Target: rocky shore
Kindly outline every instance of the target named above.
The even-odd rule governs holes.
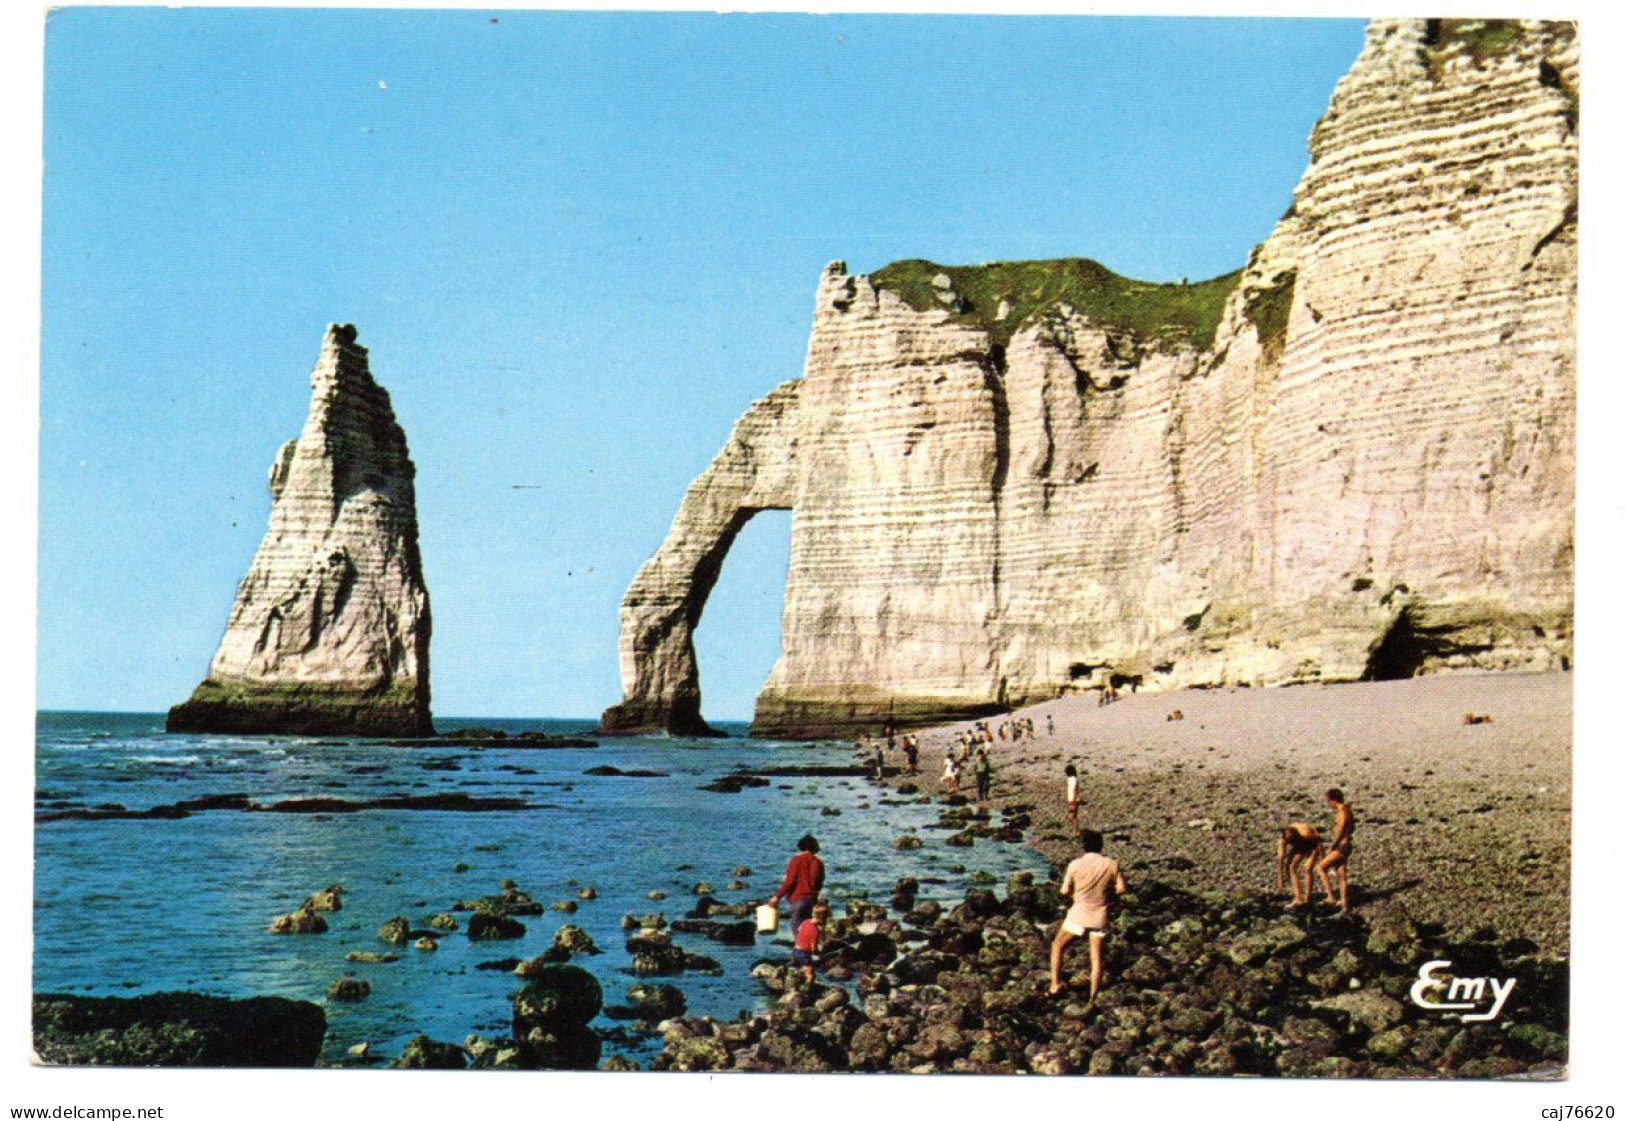
[[[1077,856],[1075,834],[1065,817],[1064,766],[1073,762],[1080,773],[1081,823],[1105,832],[1108,850],[1135,876],[1201,894],[1245,898],[1274,887],[1275,832],[1293,820],[1330,828],[1330,815],[1320,795],[1330,786],[1342,787],[1360,815],[1351,868],[1351,903],[1367,919],[1398,912],[1463,933],[1479,923],[1532,942],[1547,956],[1567,957],[1570,906],[1572,678],[1571,674],[1447,674],[1409,680],[1266,689],[1202,690],[1131,694],[1103,707],[1089,693],[1020,710],[1014,716],[1033,719],[1037,736],[994,745],[991,809],[1026,806],[1032,819],[1026,840],[1053,863]],[[943,754],[965,723],[921,732],[921,775],[896,777],[940,797]]]
[[[758,940],[750,917],[769,886],[743,865],[686,896],[648,890],[650,913],[625,913],[617,940],[598,922],[557,927],[549,943],[475,966],[510,975],[504,1033],[388,1044],[359,1042],[326,1064],[485,1069],[609,1069],[1498,1078],[1560,1077],[1567,1058],[1568,677],[1501,675],[1326,688],[1128,696],[1104,708],[1082,697],[1030,710],[1038,735],[997,744],[992,799],[983,807],[937,783],[942,751],[958,728],[923,732],[920,775],[892,774],[851,809],[912,804],[935,812],[892,839],[897,880],[890,895],[832,892],[837,914],[814,986],[789,973],[787,947]],[[603,904],[595,887],[578,883],[566,898],[536,899],[509,878],[488,895],[451,895],[384,922],[374,949],[335,948],[336,973],[323,978],[330,1012],[377,999],[374,973],[458,939],[519,945],[540,916]],[[184,994],[121,1004],[116,1025],[64,1004],[116,1007],[90,998],[36,997],[36,1045],[47,1062],[187,1064],[204,1054],[254,1054],[264,1025],[223,1015],[208,1030],[242,1035],[226,1049],[203,1050],[162,1001],[204,999]],[[1064,907],[1054,879],[1076,846],[1059,794],[1065,761],[1081,765],[1084,823],[1101,829],[1130,880],[1109,945],[1109,981],[1093,1005],[1086,1000],[1085,949],[1071,949],[1063,995],[1047,994],[1049,944]],[[1294,910],[1274,887],[1274,830],[1285,820],[1319,821],[1318,792],[1337,783],[1360,809],[1350,917],[1320,905]],[[1411,990],[1430,961],[1437,977],[1512,981],[1504,1008],[1480,1023],[1416,1004]],[[728,801],[773,778],[851,780],[853,765],[741,767],[702,788]],[[965,873],[982,846],[1029,844],[1051,859],[1051,875]],[[697,978],[726,972],[754,1008],[729,1021],[689,1014]],[[277,935],[321,935],[347,895],[334,883],[270,924]],[[638,771],[618,770],[614,781],[660,782]],[[723,947],[756,946],[755,961]],[[260,808],[239,798],[215,810]]]
[[[703,1018],[668,1020],[655,1070],[829,1071],[1357,1077],[1559,1077],[1566,1057],[1567,966],[1532,954],[1533,945],[1483,927],[1462,941],[1447,942],[1440,928],[1391,915],[1379,921],[1284,911],[1272,895],[1242,899],[1198,895],[1149,880],[1132,889],[1109,949],[1110,982],[1092,1006],[1078,972],[1081,950],[1067,964],[1072,986],[1057,998],[1047,995],[1049,938],[1064,908],[1054,887],[1019,874],[1002,895],[975,889],[950,910],[929,904],[895,911],[860,902],[834,926],[838,949],[824,956],[828,982],[806,989],[776,960],[754,970],[763,987],[782,994],[766,1013],[727,1023]],[[1406,1000],[1420,962],[1447,957],[1461,976],[1517,976],[1517,1006],[1499,1022],[1467,1024],[1421,1010]],[[909,903],[906,882],[894,904]]]

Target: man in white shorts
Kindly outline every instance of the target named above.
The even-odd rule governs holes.
[[[1105,941],[1109,928],[1113,902],[1128,889],[1117,861],[1102,855],[1104,837],[1097,830],[1085,829],[1082,834],[1084,854],[1070,863],[1066,870],[1060,890],[1073,901],[1052,943],[1050,995],[1063,992],[1060,974],[1062,958],[1067,947],[1075,938],[1088,936],[1090,958],[1090,1002],[1094,1000],[1104,980],[1103,958]]]

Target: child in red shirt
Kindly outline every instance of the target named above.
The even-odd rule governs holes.
[[[821,901],[813,908],[810,918],[803,922],[795,933],[795,944],[792,953],[792,964],[802,970],[805,982],[810,987],[814,981],[814,963],[824,926],[830,921],[831,909],[827,903]]]

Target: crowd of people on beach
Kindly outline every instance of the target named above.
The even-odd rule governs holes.
[[[1066,820],[1078,836],[1082,853],[1067,865],[1058,888],[1070,907],[1056,930],[1051,949],[1049,992],[1063,994],[1062,968],[1066,950],[1076,939],[1086,938],[1089,952],[1089,999],[1092,1003],[1105,981],[1105,949],[1114,909],[1129,887],[1119,862],[1104,854],[1104,833],[1081,825],[1082,789],[1078,764],[1069,761],[1064,768]],[[1282,828],[1277,839],[1276,891],[1285,891],[1290,881],[1294,910],[1312,905],[1313,877],[1318,874],[1326,903],[1349,915],[1349,862],[1357,815],[1341,789],[1333,787],[1323,797],[1333,816],[1329,843],[1314,825],[1296,820]],[[821,895],[825,873],[816,838],[804,836],[787,867],[784,882],[768,903],[787,902],[786,927],[792,946],[792,963],[809,986],[813,983],[816,957],[832,911]],[[1001,720],[995,727],[983,719],[958,732],[945,749],[941,785],[949,795],[959,794],[961,775],[968,769],[974,777],[977,803],[986,803],[991,795],[993,767],[991,757],[996,744],[1037,738],[1036,722],[1031,716]],[[920,774],[920,738],[912,732],[900,735],[890,722],[872,742],[859,738],[855,745],[860,759],[867,758],[876,781],[886,778],[887,753],[902,753],[907,775]],[[1101,692],[1101,705],[1117,700],[1117,688],[1109,686]],[[1055,735],[1054,715],[1045,714],[1046,736]]]

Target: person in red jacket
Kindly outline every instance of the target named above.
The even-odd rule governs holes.
[[[781,899],[787,900],[787,928],[793,938],[799,932],[801,924],[809,918],[822,890],[826,868],[817,854],[821,849],[815,837],[809,834],[802,837],[797,845],[799,851],[788,862],[784,881],[768,902],[776,906]]]

